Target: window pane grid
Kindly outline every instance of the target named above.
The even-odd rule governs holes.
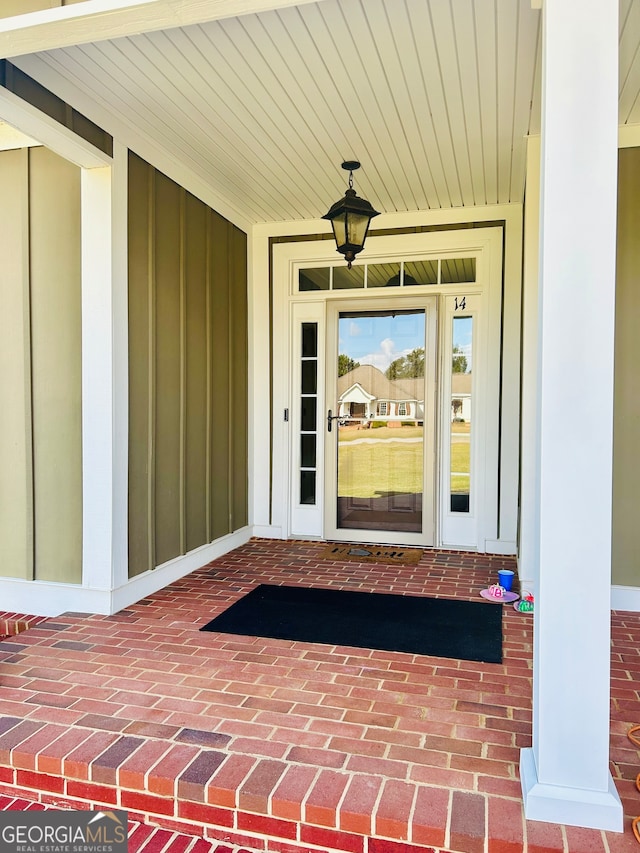
[[[298,274],[298,292],[341,290],[444,285],[476,282],[477,274],[476,257],[441,257],[416,261],[360,264],[349,269],[343,264],[320,267],[299,269]]]
[[[300,504],[309,505],[316,505],[317,465],[317,433],[318,347],[318,323],[301,323],[300,376],[300,408],[299,441],[300,456],[299,473]],[[328,275],[327,282],[331,281]]]

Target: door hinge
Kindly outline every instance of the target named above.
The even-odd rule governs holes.
[[[284,410],[284,421],[287,422],[289,421],[289,410],[290,409],[286,408]]]

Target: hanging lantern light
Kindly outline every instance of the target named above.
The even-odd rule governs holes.
[[[363,250],[371,219],[379,214],[366,199],[359,198],[353,188],[353,171],[360,169],[360,163],[356,161],[346,161],[342,163],[342,168],[349,171],[348,187],[343,198],[333,204],[328,212],[322,218],[331,221],[338,252],[344,254],[349,270],[352,266],[352,262],[358,253]]]

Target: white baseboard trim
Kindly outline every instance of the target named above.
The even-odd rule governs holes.
[[[3,603],[3,608],[10,612],[49,617],[72,611],[81,613],[109,615],[111,594],[109,590],[84,587],[79,585],[9,578],[1,578],[0,583],[0,599]]]
[[[612,585],[611,590],[611,609],[634,612],[640,612],[640,587],[634,587],[619,585]]]
[[[254,525],[252,529],[253,531],[253,536],[260,538],[281,539],[285,539],[282,527],[278,525]]]
[[[521,749],[520,768],[521,781],[526,819],[617,832],[623,832],[623,808],[611,775],[609,775],[609,787],[607,792],[555,786],[538,782],[533,748]]]
[[[252,535],[250,526],[241,529],[193,550],[187,554],[160,565],[153,570],[139,575],[131,579],[124,585],[113,591],[111,613],[114,613],[163,588],[186,575],[247,542]]]
[[[505,540],[500,539],[498,540],[485,540],[485,553],[509,556],[517,554],[517,545],[515,541]]]
[[[240,546],[251,538],[252,532],[250,527],[245,527],[161,565],[155,569],[131,578],[127,583],[114,590],[91,588],[79,585],[9,578],[0,578],[0,600],[5,611],[40,616],[58,616],[66,611],[93,614],[110,615],[163,588],[198,568]]]

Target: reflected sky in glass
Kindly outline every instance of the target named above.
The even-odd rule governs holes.
[[[411,314],[381,315],[369,315],[362,317],[341,317],[339,321],[339,352],[348,356],[361,364],[371,364],[384,372],[393,361],[407,354],[417,347],[424,347],[425,335],[425,311],[417,311]]]

